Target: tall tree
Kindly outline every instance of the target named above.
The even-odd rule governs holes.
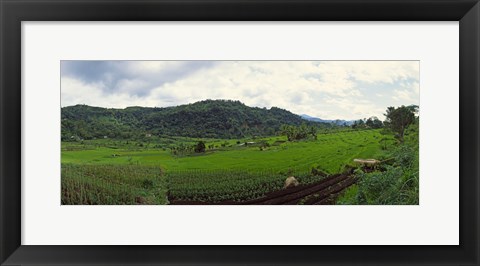
[[[404,139],[404,134],[407,127],[411,124],[415,122],[415,115],[418,111],[418,106],[414,105],[406,106],[402,106],[397,108],[393,107],[388,107],[385,114],[386,118],[384,125],[396,134],[395,136],[399,141],[403,143]]]
[[[371,116],[373,117],[368,118],[365,123],[366,125],[367,126],[371,128],[380,128],[384,125],[383,124],[376,116]]]
[[[194,151],[197,153],[204,153],[206,148],[205,142],[201,141],[199,141],[195,146]]]
[[[310,132],[309,132],[316,141],[317,139],[317,128],[313,126],[310,127]]]

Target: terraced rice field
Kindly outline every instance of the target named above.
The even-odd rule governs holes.
[[[331,202],[331,197],[355,181],[348,173],[344,173],[345,167],[352,164],[354,158],[382,158],[384,151],[381,142],[384,137],[377,129],[326,134],[320,134],[316,140],[288,142],[282,137],[274,137],[252,140],[211,140],[210,143],[219,143],[213,148],[208,150],[203,155],[174,156],[168,148],[152,148],[162,147],[162,143],[150,143],[147,147],[141,148],[123,142],[91,141],[82,145],[63,143],[62,148],[62,204],[236,204],[323,204]],[[293,174],[300,182],[300,186],[290,189],[282,190],[285,179]],[[255,144],[261,141],[267,142],[268,146],[261,149]],[[249,145],[238,145],[248,141],[254,143]],[[312,174],[312,168],[317,169],[317,173]]]

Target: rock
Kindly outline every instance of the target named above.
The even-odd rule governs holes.
[[[298,179],[297,181],[296,178],[292,176],[289,177],[285,180],[284,189],[286,188],[295,187],[299,185]]]
[[[375,159],[354,159],[353,161],[357,163],[358,163],[366,165],[376,165],[380,163],[380,161]]]

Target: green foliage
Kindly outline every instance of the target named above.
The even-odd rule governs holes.
[[[281,128],[281,134],[286,136],[289,142],[290,141],[306,139],[310,136],[311,136],[315,139],[317,139],[317,130],[314,126],[308,127],[306,123],[302,123],[300,126],[288,125],[282,125]]]
[[[354,122],[351,127],[354,129],[366,128],[365,123],[366,122],[362,119],[361,119],[354,121]]]
[[[150,179],[144,179],[144,181],[142,183],[142,187],[145,189],[151,189],[154,185],[154,181]]]
[[[398,167],[393,167],[387,166],[387,170],[382,172],[374,172],[372,173],[359,175],[358,190],[357,198],[358,204],[370,204],[379,205],[398,204],[396,195],[398,192],[398,183],[403,173],[402,169]]]
[[[249,199],[263,195],[268,190],[282,188],[286,177],[294,175],[301,184],[320,180],[326,176],[340,171],[356,157],[376,157],[380,151],[378,144],[379,130],[364,130],[362,131],[344,131],[318,135],[318,140],[287,142],[285,137],[275,136],[265,138],[232,140],[204,139],[205,145],[226,146],[213,150],[208,150],[204,153],[194,155],[193,147],[198,143],[198,139],[184,138],[151,138],[150,148],[140,148],[137,141],[131,141],[107,139],[85,140],[83,144],[76,142],[62,142],[62,188],[64,192],[63,204],[162,204],[166,201],[152,192],[165,194],[169,183],[172,195],[184,199],[209,200],[237,200],[241,198]],[[174,147],[183,147],[190,149],[184,156],[174,155],[169,149],[180,151]],[[166,151],[154,147],[168,144],[170,148]],[[246,142],[255,142],[247,146],[241,144]],[[259,147],[264,147],[263,152],[258,151]],[[157,167],[160,161],[162,168]]]
[[[396,165],[405,168],[411,168],[416,161],[418,161],[418,155],[415,151],[415,148],[407,145],[402,145],[393,151],[392,155],[394,156]]]
[[[316,164],[317,165],[313,165],[310,172],[312,174],[310,175],[317,176],[328,176],[328,174],[324,171],[322,170],[320,165]]]
[[[67,205],[120,205],[143,204],[166,204],[166,190],[167,192],[166,180],[162,173],[162,169],[158,167],[133,165],[83,165],[61,164],[61,203]]]
[[[341,197],[337,199],[336,204],[341,205],[347,205],[358,204],[359,200],[357,198],[359,194],[358,189],[358,185],[356,184],[354,184],[343,191],[343,193]]]
[[[169,190],[170,196],[176,200],[200,201],[209,202],[234,201],[240,201],[249,200],[261,197],[267,193],[276,190],[282,189],[286,178],[290,175],[295,175],[297,179],[303,184],[309,184],[321,180],[325,176],[317,176],[306,173],[294,173],[292,170],[287,173],[278,173],[272,170],[268,171],[223,170],[208,171],[196,170],[190,171],[170,171],[167,175],[169,182]]]
[[[387,165],[385,171],[368,173],[356,172],[356,176],[360,179],[354,189],[348,190],[337,200],[337,204],[362,205],[410,205],[418,204],[418,188],[419,184],[418,175],[418,168],[406,168],[390,166]]]
[[[353,122],[354,123],[350,126],[354,129],[367,129],[365,128],[376,129],[381,128],[384,126],[382,121],[380,121],[377,117],[373,116],[367,119],[366,118],[357,120]]]
[[[62,142],[62,163],[83,164],[147,165],[157,166],[159,162],[166,171],[171,169],[186,170],[201,169],[205,170],[232,169],[238,170],[242,169],[255,170],[269,169],[282,170],[289,168],[310,172],[312,165],[318,165],[321,170],[331,174],[341,172],[344,165],[351,163],[354,158],[378,158],[384,154],[379,145],[380,130],[343,131],[319,133],[317,140],[311,139],[303,141],[288,142],[284,136],[273,136],[265,138],[224,140],[220,139],[202,139],[206,146],[213,145],[217,148],[211,150],[207,149],[204,153],[195,154],[193,147],[199,142],[198,138],[172,137],[164,138],[152,137],[148,148],[138,146],[138,142],[134,141],[107,139],[85,140],[83,145],[78,142]],[[255,142],[245,146],[244,142]],[[262,152],[259,152],[259,147],[264,147]]]
[[[164,108],[129,107],[124,109],[111,109],[81,105],[63,107],[61,113],[61,131],[62,141],[77,141],[83,139],[99,139],[104,138],[127,139],[147,139],[153,136],[179,136],[199,138],[222,138],[226,139],[275,135],[283,124],[299,126],[303,123],[309,126],[328,128],[333,126],[325,123],[306,121],[299,116],[286,110],[274,107],[270,109],[249,107],[238,101],[224,100],[206,100],[190,104]]]
[[[397,108],[393,107],[388,107],[385,115],[386,119],[384,123],[386,127],[388,127],[391,131],[396,133],[396,138],[401,142],[405,141],[404,140],[405,131],[408,126],[412,124],[416,121],[415,115],[418,111],[418,106],[412,105],[410,106],[402,106]]]
[[[195,152],[198,153],[204,153],[206,148],[205,143],[206,142],[200,141],[199,141],[196,145],[194,149]]]
[[[388,156],[393,158],[389,162],[391,165],[386,164],[382,166],[383,171],[378,171],[366,173],[358,168],[354,173],[358,179],[356,187],[345,191],[342,196],[337,199],[337,204],[361,204],[384,205],[414,205],[419,204],[419,172],[418,141],[418,123],[410,125],[407,129],[408,136],[402,144],[394,148]]]
[[[344,204],[418,204],[418,117],[404,131],[402,145],[394,144],[391,127],[384,130],[374,129],[376,120],[363,120],[362,130],[331,126],[305,121],[287,111],[278,108],[264,109],[247,107],[239,102],[209,100],[189,105],[166,108],[150,108],[132,107],[124,109],[108,109],[85,106],[62,107],[62,204],[165,204],[167,191],[176,199],[207,201],[242,200],[257,198],[272,190],[280,189],[286,177],[294,175],[302,185],[320,180],[329,174],[340,172],[356,158],[395,158],[382,168],[386,171],[369,173],[358,169],[353,173],[360,179],[358,183],[347,190],[337,203]],[[281,127],[287,137],[275,134]]]
[[[365,125],[369,128],[377,129],[378,128],[382,128],[383,126],[383,122],[378,119],[378,118],[374,116],[369,118],[368,118],[365,123]]]

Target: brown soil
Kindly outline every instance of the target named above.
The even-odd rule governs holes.
[[[184,201],[172,199],[169,199],[170,204],[177,205],[247,205],[286,205],[307,204],[320,204],[318,205],[334,204],[335,200],[339,193],[356,182],[357,180],[350,170],[349,172],[330,176],[318,182],[307,185],[301,185],[268,193],[263,197],[257,199],[244,201],[226,201],[213,203],[197,201]]]

